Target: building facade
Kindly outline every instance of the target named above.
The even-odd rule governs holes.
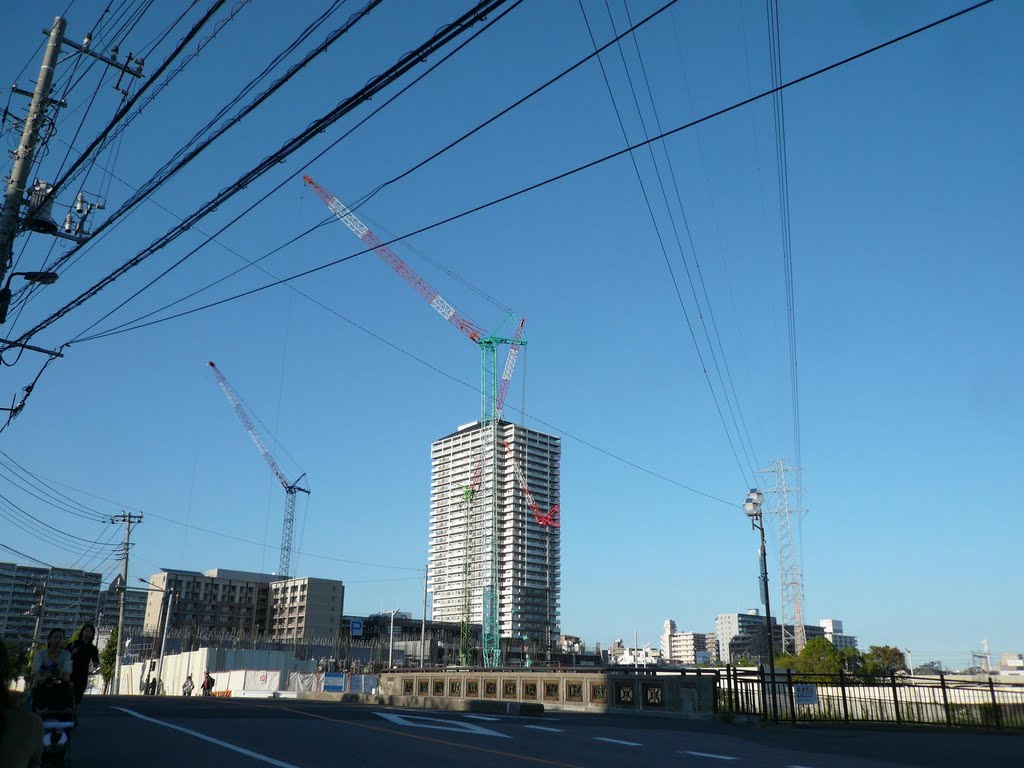
[[[854,636],[843,634],[843,624],[841,620],[833,619],[821,619],[819,623],[824,632],[824,637],[829,640],[836,649],[841,650],[856,650],[857,646],[857,638]]]
[[[470,624],[482,624],[484,591],[490,581],[492,557],[497,563],[498,612],[501,637],[536,642],[550,650],[560,634],[560,527],[542,524],[546,516],[560,501],[560,438],[503,421],[486,428],[474,422],[431,444],[432,475],[429,535],[429,583],[433,596],[433,619],[444,622],[461,622],[468,602]],[[531,510],[516,475],[513,461],[517,461],[538,507],[540,518]],[[497,549],[492,552],[492,529],[496,534]]]
[[[716,633],[678,632],[674,621],[666,619],[660,645],[662,658],[666,663],[693,666],[700,664],[711,664],[718,662],[718,649]]]
[[[23,566],[11,563],[0,563],[0,637],[17,642],[27,642],[33,639],[37,620],[41,611],[40,632],[43,640],[51,629],[59,628],[69,635],[84,622],[96,624],[102,574],[80,570]]]
[[[95,623],[98,629],[108,630],[118,625],[120,608],[120,596],[124,583],[123,575],[118,574],[112,581],[107,590],[100,593],[98,611]],[[145,614],[149,591],[144,588],[139,589],[129,588],[125,593],[126,597],[125,612],[125,637],[141,632],[145,625]]]
[[[344,584],[340,581],[308,577],[271,581],[270,591],[268,631],[273,639],[306,642],[317,640],[329,642],[340,635],[344,610]]]
[[[205,572],[165,569],[149,578],[150,583],[156,588],[148,593],[144,621],[147,632],[160,633],[165,619],[167,590],[174,590],[174,598],[170,613],[169,630],[190,630],[197,633],[228,633],[242,635],[263,635],[267,633],[269,617],[270,583],[276,578],[272,575],[222,569],[213,569]]]

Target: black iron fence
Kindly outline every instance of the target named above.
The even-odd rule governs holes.
[[[1024,729],[1024,684],[1003,682],[990,677],[986,680],[967,680],[943,675],[914,677],[893,675],[880,677],[840,675],[805,675],[777,669],[774,682],[766,671],[726,667],[719,680],[717,706],[718,712],[756,716],[766,720],[797,722],[815,721],[945,725]]]

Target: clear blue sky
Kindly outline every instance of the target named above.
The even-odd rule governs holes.
[[[1002,1],[785,92],[806,515],[802,528],[807,618],[838,617],[862,643],[909,646],[917,663],[936,658],[964,667],[982,638],[997,652],[1024,651],[1024,622],[1015,595],[1020,573],[1017,490],[1024,414],[1020,397],[1022,156],[1019,137],[1024,7]],[[288,474],[308,473],[313,494],[299,503],[297,573],[344,579],[351,614],[398,606],[418,614],[422,589],[414,571],[426,561],[430,441],[477,417],[477,352],[370,253],[295,283],[296,288],[389,343],[383,343],[284,286],[148,329],[71,346],[43,375],[23,414],[0,436],[0,449],[40,475],[147,512],[132,554],[132,579],[164,567],[274,569],[283,499],[204,364],[214,359],[263,422]],[[631,163],[627,156],[411,239],[416,248],[526,318],[529,347],[508,400],[532,425],[562,435],[563,631],[603,645],[639,630],[641,642],[655,642],[667,617],[684,629],[712,631],[716,614],[756,606],[756,541],[740,508],[750,479],[737,467],[697,357]],[[768,99],[676,135],[655,148],[663,174],[671,157],[714,316],[757,461],[794,457],[773,117]],[[593,50],[578,3],[527,1],[311,166],[311,174],[345,200],[358,199]],[[172,226],[221,189],[470,4],[385,2],[370,17],[89,251],[6,327],[8,337],[27,329]],[[592,61],[455,149],[377,195],[361,213],[397,234],[411,231],[624,147],[622,136],[599,66]],[[326,6],[307,1],[246,6],[125,132],[103,216],[114,209],[172,153]],[[674,127],[770,87],[768,31],[762,2],[678,3],[638,33],[662,127]],[[783,78],[789,80],[965,7],[953,2],[784,2],[780,2]],[[237,253],[255,259],[321,220],[327,211],[297,178],[213,243],[96,328],[102,330],[155,309],[242,265]],[[70,340],[204,239],[193,231],[33,340],[54,347]],[[20,4],[6,12],[0,73],[27,88],[35,75],[40,31],[64,5]],[[356,252],[361,244],[340,224],[323,228],[261,263],[280,277]],[[382,99],[336,124],[198,226],[211,233],[314,156]],[[502,311],[415,253],[399,251],[463,312],[490,328]],[[96,68],[75,89],[37,175],[53,179],[97,83]],[[2,542],[58,566],[76,561],[38,525],[28,534],[2,520]],[[105,531],[8,487],[3,493],[24,510],[90,542]],[[603,57],[631,141],[644,138],[617,48]],[[674,270],[686,280],[648,153],[636,154]],[[117,95],[106,81],[74,145],[81,150],[111,116]],[[160,5],[147,13],[120,50],[138,50],[170,23],[172,11]],[[251,268],[177,308],[189,307],[263,284],[267,276]],[[94,27],[106,0],[77,0],[67,14],[73,40]],[[7,397],[31,381],[43,360],[30,352],[3,374]],[[51,243],[39,235],[18,243],[19,269],[41,268]],[[648,126],[654,122],[631,39],[623,48]],[[586,0],[587,16],[600,43],[613,36],[604,3]],[[151,73],[184,31],[180,25],[145,64]],[[712,500],[633,467],[621,459],[731,503]],[[96,168],[85,191],[106,189],[106,176]],[[636,21],[659,4],[630,0]],[[610,0],[618,29],[626,26],[622,0]],[[699,324],[698,339],[720,398],[719,386]],[[67,491],[105,513],[121,508]],[[352,1],[330,20],[334,26],[360,5]],[[187,525],[257,541],[251,545]]]

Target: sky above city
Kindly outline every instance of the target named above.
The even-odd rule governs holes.
[[[763,2],[675,3],[594,58],[412,173],[381,187],[585,57],[663,5],[645,0],[523,1],[444,61],[434,56],[335,123],[141,265],[31,338],[32,344],[65,351],[41,373],[23,411],[0,435],[0,542],[29,556],[0,553],[6,559],[118,572],[114,548],[123,531],[93,515],[142,510],[146,521],[133,532],[130,580],[167,568],[276,570],[284,497],[205,365],[212,359],[242,396],[289,479],[306,472],[311,493],[298,499],[293,573],[344,580],[347,614],[420,609],[430,496],[430,443],[479,417],[479,353],[338,221],[314,230],[330,213],[301,179],[304,172],[353,205],[381,238],[412,233],[625,148],[703,117],[772,88],[770,37]],[[1022,461],[1021,242],[1024,165],[1019,136],[1024,5],[997,2],[785,90],[784,101],[804,507],[796,535],[804,575],[806,620],[837,617],[861,643],[909,647],[915,659],[966,667],[984,639],[994,653],[1023,651],[1024,616],[1015,605],[1020,562],[1013,483]],[[796,457],[774,113],[764,98],[628,153],[398,242],[392,248],[479,326],[509,334],[522,316],[528,343],[511,385],[505,417],[562,437],[562,631],[605,646],[618,637],[655,643],[666,618],[683,630],[712,632],[716,614],[758,608],[757,539],[741,509],[748,487],[775,482],[751,471]],[[387,0],[61,271],[60,281],[13,305],[3,337],[16,338],[114,270],[472,4]],[[89,220],[95,228],[209,121],[331,4],[227,3],[197,39],[202,47],[79,181],[59,194],[53,218],[62,221],[78,190],[107,204]],[[139,20],[102,14],[107,0],[17,4],[6,11],[0,70],[7,82],[32,90],[48,25],[65,10],[72,41],[94,30],[93,50],[145,51],[150,76],[210,4],[190,9],[154,48],[181,10],[156,3]],[[968,2],[780,1],[781,81],[790,81],[964,8]],[[35,176],[54,181],[106,125],[120,104],[115,73],[65,55],[57,68],[58,92],[66,101]],[[97,333],[207,304],[358,253],[296,281],[137,330],[91,339]],[[14,398],[40,374],[46,355],[5,352],[2,397]],[[243,105],[363,5],[348,1],[269,72]],[[17,271],[41,269],[70,245],[35,233],[16,242]],[[28,494],[27,471],[67,496]],[[163,277],[162,273],[255,203],[255,207]],[[774,524],[769,556],[774,603],[779,598]],[[18,135],[8,118],[0,141],[14,150]],[[434,64],[439,66],[387,105],[386,100]],[[22,117],[26,99],[13,94],[8,109]]]

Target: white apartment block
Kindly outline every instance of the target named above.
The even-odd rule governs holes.
[[[506,442],[517,459],[542,515],[560,502],[560,438],[503,421],[496,425],[496,440],[491,439],[490,427],[483,428],[478,422],[460,426],[457,431],[434,442],[431,448],[432,472],[429,536],[429,582],[433,597],[433,620],[454,623],[462,620],[466,589],[469,593],[469,621],[481,625],[483,590],[489,582],[491,555],[497,558],[499,621],[501,638],[528,638],[550,648],[560,634],[559,608],[560,592],[560,528],[538,523],[517,480]],[[479,488],[469,502],[464,491],[472,485],[475,473],[479,471]],[[497,528],[497,552],[491,553],[492,525]]]
[[[678,632],[674,621],[667,619],[664,623],[664,631],[661,637],[661,656],[666,663],[679,664],[691,666],[718,662],[718,649],[715,633]]]
[[[76,628],[86,622],[95,623],[101,583],[101,574],[81,570],[17,565],[13,563],[0,563],[0,635],[9,639],[32,640],[36,624],[36,614],[41,606],[42,615],[40,630],[43,642],[51,629],[60,628],[68,635]]]
[[[841,620],[833,619],[821,619],[818,624],[824,629],[825,637],[838,650],[857,649],[857,640],[855,636],[847,635],[843,634],[843,625]]]

